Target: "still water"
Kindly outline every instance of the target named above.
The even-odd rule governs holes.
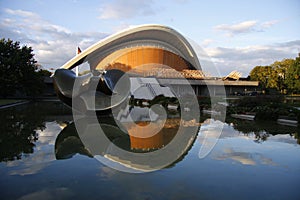
[[[85,147],[78,137],[72,118],[71,110],[58,102],[38,102],[1,110],[0,115],[0,199],[7,199],[299,199],[300,161],[299,128],[279,125],[271,123],[258,123],[239,120],[227,119],[220,138],[211,152],[205,158],[199,159],[201,131],[197,136],[179,159],[165,168],[153,172],[136,174],[121,172],[106,166],[97,160]],[[167,135],[167,139],[161,140],[154,138],[143,143],[128,137],[123,148],[127,148],[137,152],[147,149],[151,146],[155,149],[161,147],[164,140],[166,144],[174,137],[172,128],[163,134]],[[201,130],[206,130],[208,118],[202,118]],[[169,126],[176,124],[176,116],[168,121]]]

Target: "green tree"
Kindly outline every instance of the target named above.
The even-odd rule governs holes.
[[[0,41],[0,96],[4,96],[14,95],[18,92],[24,95],[34,96],[42,91],[44,85],[42,75],[38,71],[34,57],[33,51],[31,47],[24,46],[20,46],[19,42],[13,42],[12,40],[3,38]]]
[[[300,93],[300,52],[299,55],[295,60],[292,65],[288,68],[286,76],[286,78],[285,82],[288,88],[289,92],[294,93]]]
[[[259,81],[263,89],[271,88],[276,89],[282,93],[286,93],[285,92],[287,88],[286,81],[287,77],[287,73],[290,68],[294,63],[294,59],[284,59],[281,61],[276,61],[272,64],[269,66],[257,66],[251,70],[250,75],[250,79],[252,80]]]
[[[286,93],[286,91],[287,87],[285,79],[286,80],[287,71],[294,63],[294,59],[284,59],[281,61],[276,61],[271,65],[273,69],[276,73],[276,76],[274,77],[276,80],[276,88],[282,93]]]
[[[274,85],[273,81],[270,80],[271,75],[271,71],[272,71],[270,66],[257,66],[251,70],[250,75],[250,80],[259,81],[263,89],[269,88]]]

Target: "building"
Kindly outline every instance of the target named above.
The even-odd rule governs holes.
[[[243,81],[227,79],[225,80],[218,78],[206,77],[201,70],[201,66],[196,53],[193,48],[184,36],[172,28],[160,25],[141,25],[121,31],[102,40],[83,51],[67,62],[60,68],[71,69],[78,68],[80,72],[88,70],[92,72],[96,70],[100,70],[119,69],[126,72],[134,77],[153,77],[157,78],[159,83],[164,86],[173,85],[173,89],[185,91],[188,83],[192,86],[197,95],[218,95],[220,90],[225,90],[227,95],[236,94],[245,94],[251,91],[255,91],[258,86],[258,82]],[[238,73],[232,73],[229,78],[238,76]],[[183,78],[188,79],[189,83],[182,81]]]
[[[257,81],[239,81],[223,80],[220,78],[216,78],[214,79],[205,79],[199,80],[195,79],[191,80],[189,78],[188,82],[190,86],[191,85],[194,90],[195,94],[199,96],[219,96],[219,95],[223,96],[225,90],[225,95],[250,95],[255,93],[253,92],[258,92],[259,88],[259,82]],[[162,85],[169,85],[173,88],[172,89],[176,91],[176,93],[184,93],[186,87],[188,87],[187,82],[180,79],[170,79],[166,78],[164,79],[159,79],[159,83]]]

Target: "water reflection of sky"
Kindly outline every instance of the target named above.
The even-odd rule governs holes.
[[[201,147],[201,131],[205,132],[212,137],[217,136],[212,129],[218,121],[203,124],[200,133],[186,156],[182,160],[167,168],[150,173],[140,174],[131,174],[119,172],[104,165],[96,160],[87,156],[78,154],[69,159],[61,160],[55,160],[54,144],[57,136],[65,125],[54,121],[45,123],[45,130],[38,131],[38,139],[35,143],[34,153],[23,156],[21,160],[10,161],[0,163],[0,177],[1,196],[5,199],[41,199],[47,197],[47,199],[81,199],[85,198],[94,199],[195,199],[203,198],[208,199],[252,199],[259,198],[270,199],[277,198],[296,199],[300,194],[298,190],[298,182],[300,178],[300,148],[293,136],[288,134],[274,135],[269,135],[264,142],[256,142],[255,133],[245,133],[235,130],[231,124],[224,124],[221,136],[212,151],[204,159],[199,159],[198,154]]]
[[[245,134],[234,129],[232,125],[228,124],[224,124],[222,132],[217,144],[208,157],[215,160],[224,161],[233,164],[251,165],[255,166],[260,165],[269,165],[274,166],[287,167],[289,163],[296,167],[297,165],[300,170],[300,160],[295,158],[300,157],[300,147],[297,143],[296,139],[292,135],[288,134],[279,135],[269,135],[265,141],[261,142],[256,142],[256,135],[252,133]],[[218,125],[220,122],[216,121],[212,121],[212,125],[206,125],[206,123],[203,124],[203,130],[209,130],[204,126],[213,126],[214,123]],[[201,138],[201,131],[198,137]],[[210,135],[214,136],[213,131]],[[264,132],[263,134],[269,134]],[[200,140],[199,140],[201,145],[201,139]]]
[[[55,160],[54,150],[54,146],[56,137],[61,130],[64,126],[63,124],[59,124],[55,121],[51,122],[45,122],[45,130],[37,130],[38,138],[37,142],[35,143],[34,154],[25,154],[22,159],[8,162],[6,164],[10,169],[10,175],[29,175],[37,173],[47,166],[53,161]]]

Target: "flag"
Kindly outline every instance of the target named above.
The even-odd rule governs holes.
[[[77,50],[76,55],[80,54],[81,52],[81,51],[80,47],[77,47]]]

